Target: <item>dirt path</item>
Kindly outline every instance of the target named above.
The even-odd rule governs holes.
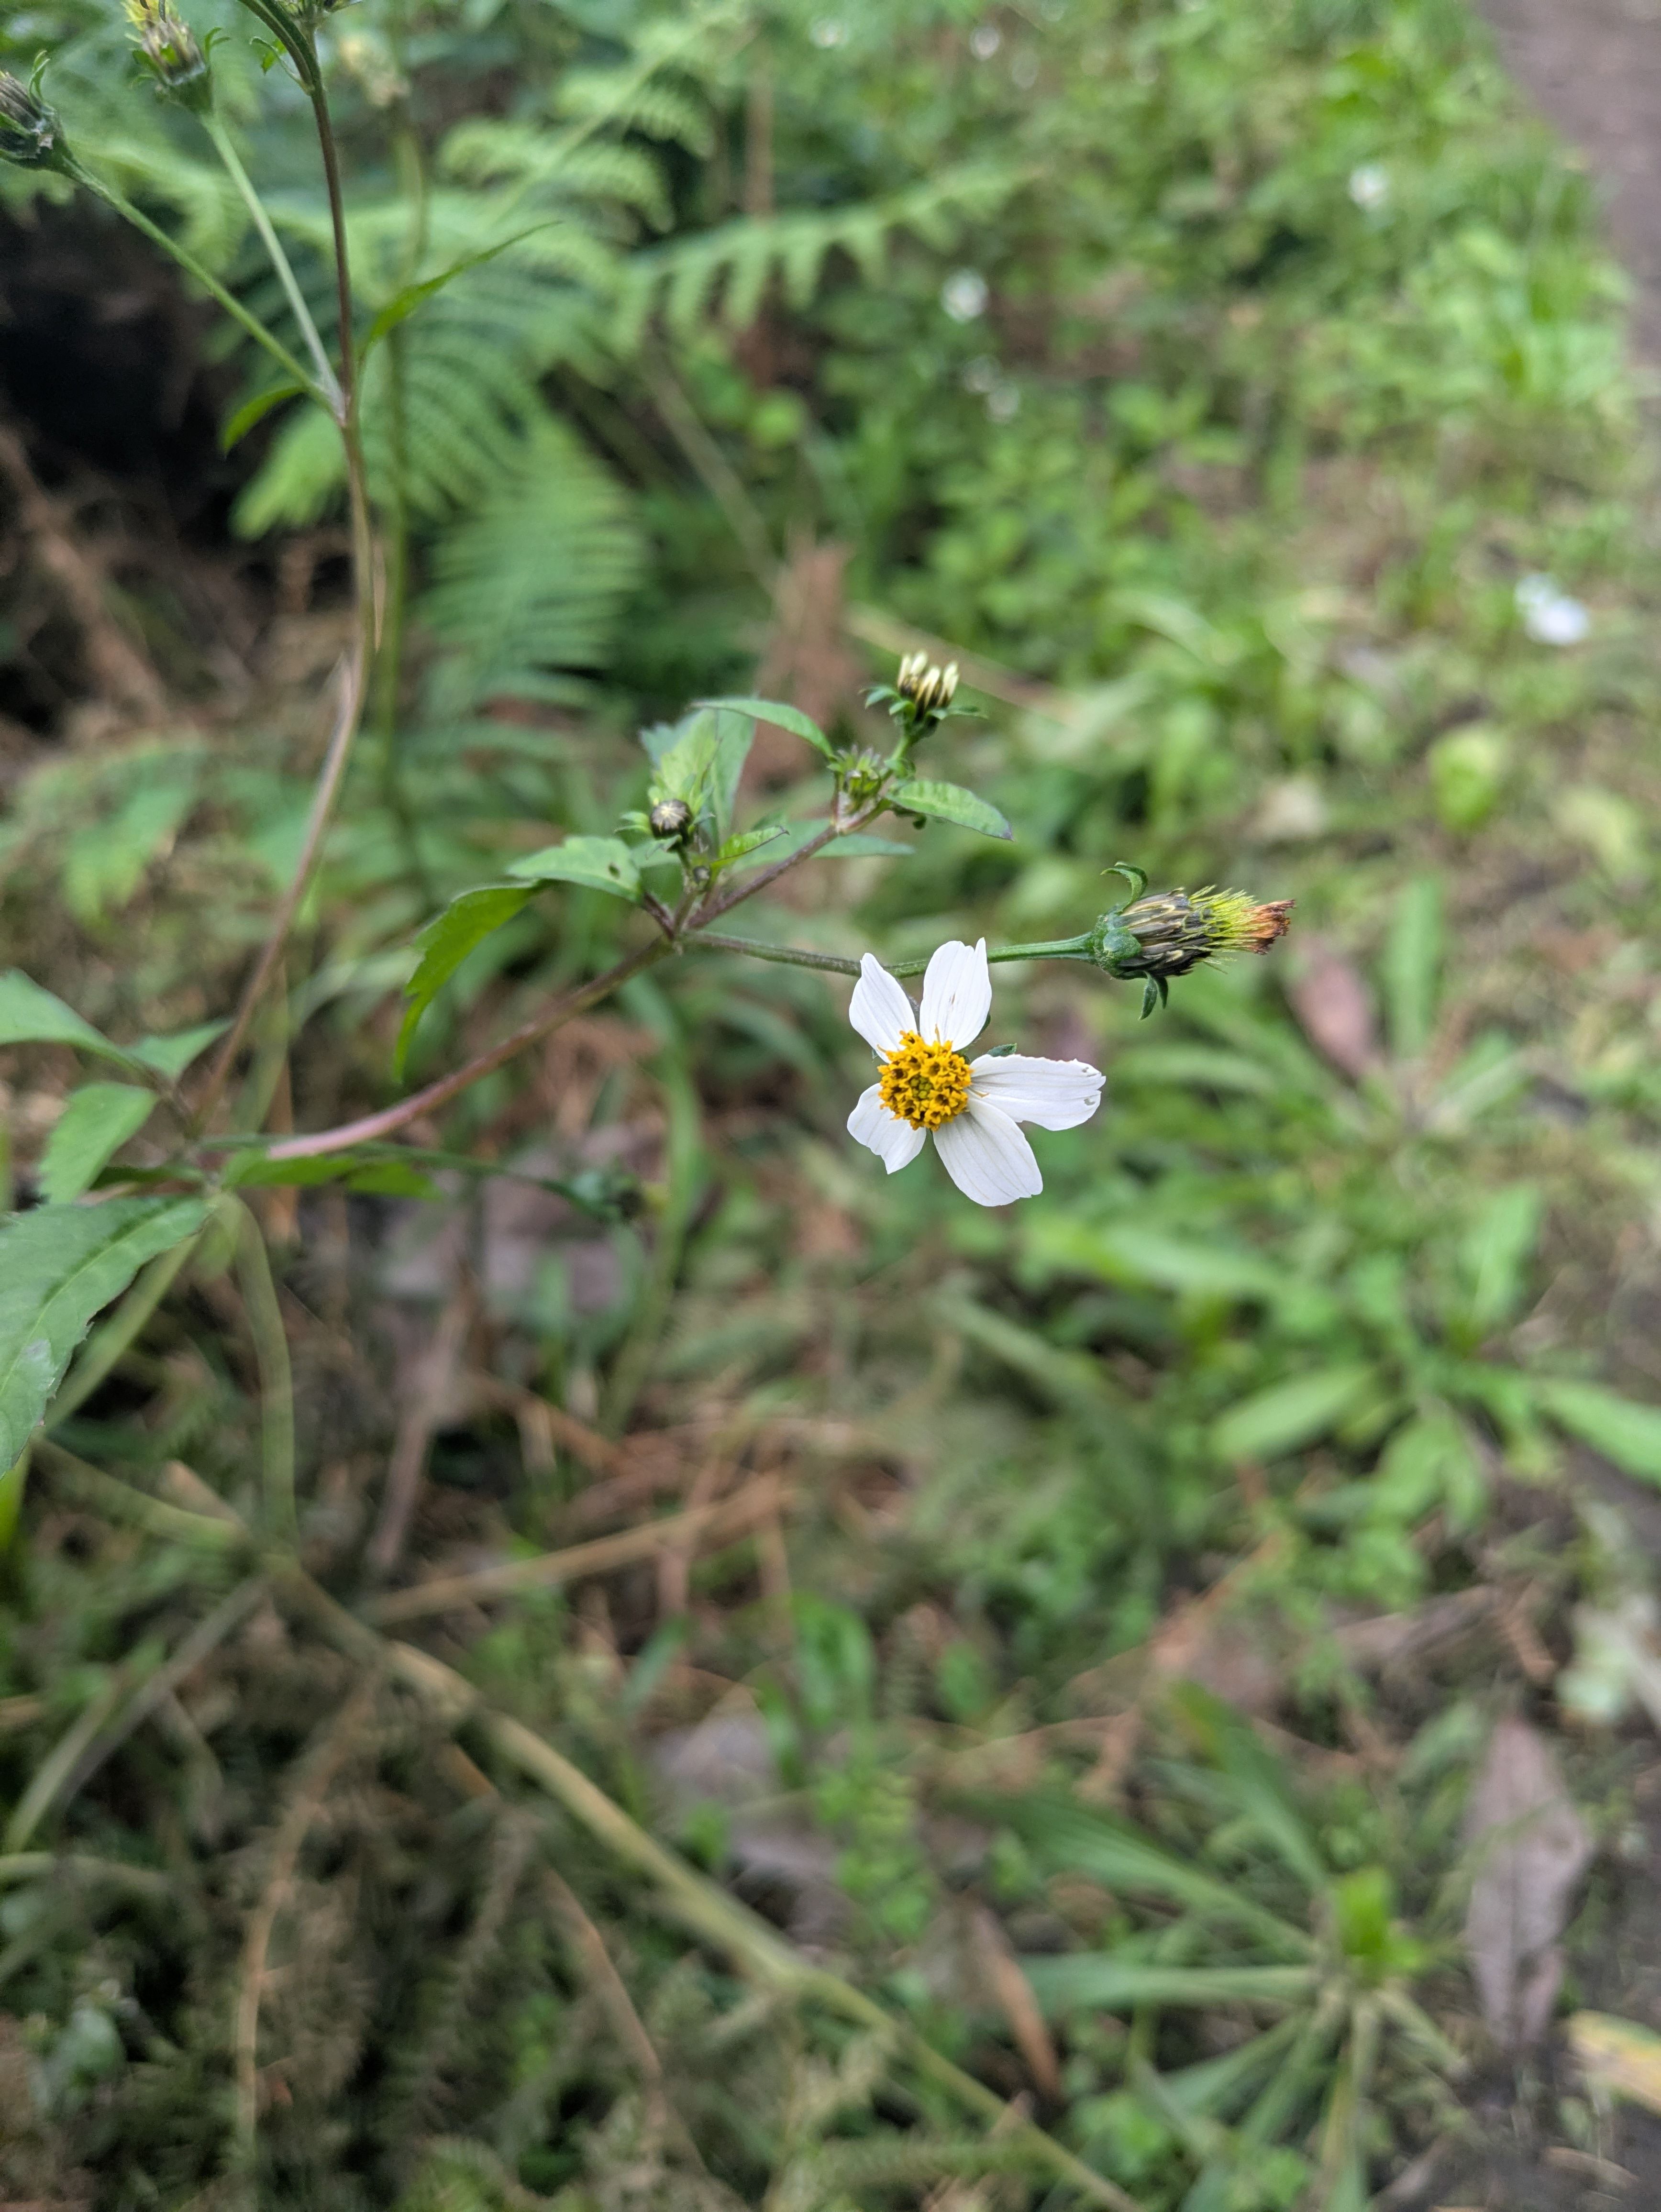
[[[1661,0],[1477,0],[1496,34],[1503,58],[1543,114],[1583,151],[1607,198],[1613,242],[1640,289],[1635,306],[1635,340],[1651,360],[1661,360]]]

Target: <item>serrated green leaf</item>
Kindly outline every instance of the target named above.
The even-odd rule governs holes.
[[[1567,1380],[1548,1380],[1536,1385],[1539,1405],[1561,1427],[1634,1477],[1661,1485],[1661,1408],[1638,1403],[1599,1386]]]
[[[1146,2003],[1202,2007],[1236,2003],[1293,2006],[1309,1996],[1318,1982],[1318,1970],[1313,1966],[1268,1966],[1220,1968],[1175,1966],[1142,1960],[1122,1960],[1103,1953],[1025,1958],[1019,1963],[1047,2014],[1092,2008],[1123,2008]]]
[[[804,739],[829,761],[835,759],[835,750],[828,737],[810,717],[792,706],[756,698],[725,697],[699,702],[701,707],[728,709],[781,728]]]
[[[301,396],[307,388],[291,379],[270,386],[250,398],[234,411],[221,434],[221,451],[227,453],[269,413],[291,398]]]
[[[394,1052],[393,1072],[400,1079],[420,1020],[439,990],[478,945],[519,913],[532,895],[532,890],[514,885],[488,885],[463,893],[423,928],[414,941],[422,957],[405,989],[406,1006]]]
[[[638,904],[642,890],[634,854],[618,838],[576,835],[512,865],[509,873],[531,883],[561,881],[605,892]]]
[[[1001,811],[980,796],[952,783],[929,779],[912,779],[895,787],[890,800],[896,811],[934,818],[993,837],[1009,841],[1013,836],[1011,826]]]
[[[72,1094],[48,1138],[40,1171],[40,1188],[50,1204],[66,1204],[88,1190],[117,1149],[137,1133],[155,1108],[155,1093],[128,1085],[100,1083],[85,1085]]]
[[[169,1036],[145,1037],[130,1048],[131,1059],[175,1082],[194,1060],[229,1026],[227,1020],[220,1019],[198,1025]]]
[[[192,1237],[207,1216],[207,1203],[200,1199],[132,1197],[95,1206],[49,1206],[7,1218],[0,1226],[0,1464],[9,1468],[21,1455],[59,1383],[70,1358],[99,1311],[125,1289],[142,1265]]]
[[[1329,1433],[1379,1383],[1378,1370],[1370,1364],[1352,1361],[1267,1388],[1238,1402],[1213,1425],[1210,1441],[1220,1457],[1232,1461],[1269,1460],[1307,1444]]]

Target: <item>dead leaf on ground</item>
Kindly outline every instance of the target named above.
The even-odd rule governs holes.
[[[1556,1760],[1539,1734],[1520,1719],[1507,1717],[1497,1724],[1468,1808],[1465,1833],[1476,1865],[1464,1931],[1467,1953],[1487,2024],[1498,2040],[1512,2050],[1537,2043],[1548,2024],[1563,1972],[1559,1942],[1574,1891],[1593,1854],[1591,1835],[1568,1797]]]
[[[1335,949],[1317,945],[1288,988],[1288,996],[1294,1014],[1311,1046],[1344,1074],[1356,1080],[1378,1064],[1379,1057],[1374,1012],[1368,988],[1354,963]]]

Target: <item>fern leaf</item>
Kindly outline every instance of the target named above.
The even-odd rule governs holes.
[[[639,580],[644,549],[625,494],[566,427],[548,418],[536,427],[498,485],[473,513],[450,531],[435,552],[435,580],[421,607],[429,629],[448,651],[434,679],[435,702],[441,711],[458,712],[501,695],[546,698],[570,698],[577,690],[566,672],[601,667],[624,604]]]

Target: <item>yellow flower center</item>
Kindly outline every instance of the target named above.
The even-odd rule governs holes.
[[[885,1109],[913,1127],[934,1130],[962,1112],[968,1103],[971,1078],[969,1062],[948,1043],[926,1042],[916,1031],[904,1031],[899,1044],[885,1061],[879,1079],[879,1098]]]

